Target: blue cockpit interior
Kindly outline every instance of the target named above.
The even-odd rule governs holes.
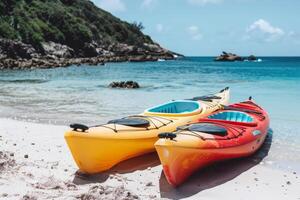
[[[210,119],[224,120],[238,122],[244,122],[249,123],[254,121],[252,117],[249,115],[243,112],[233,111],[223,111],[225,112],[221,112],[214,114],[213,114],[207,117]]]
[[[174,101],[164,104],[148,109],[147,112],[162,113],[172,113],[176,114],[187,113],[192,112],[200,108],[200,103],[196,101],[180,100],[182,101]]]

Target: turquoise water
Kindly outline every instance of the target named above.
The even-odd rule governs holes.
[[[215,92],[227,86],[231,87],[231,102],[241,101],[251,96],[269,112],[274,136],[272,143],[273,153],[280,160],[285,160],[289,152],[299,152],[297,157],[288,159],[300,162],[300,81],[300,57],[268,57],[262,58],[262,62],[235,62],[231,63],[213,62],[211,57],[189,57],[184,59],[175,61],[136,63],[109,63],[104,66],[87,66],[37,70],[15,71],[0,71],[0,117],[5,117],[49,123],[67,125],[72,122],[84,123],[89,125],[102,123],[114,118],[142,112],[146,108],[174,99],[183,99]],[[111,89],[106,87],[111,81],[133,80],[138,82],[143,87],[137,90]]]

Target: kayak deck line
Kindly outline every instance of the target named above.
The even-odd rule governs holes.
[[[131,116],[125,117],[120,119],[114,120],[109,121],[108,124],[113,124],[115,128],[113,128],[106,126],[107,124],[94,125],[89,127],[81,124],[71,124],[70,127],[71,129],[72,127],[74,131],[79,131],[86,132],[89,128],[98,127],[102,127],[107,128],[114,131],[116,133],[119,131],[141,131],[148,130],[159,129],[162,127],[174,122],[174,120],[161,117],[153,116],[133,115]],[[122,125],[132,127],[145,128],[141,130],[131,129],[127,129],[119,130],[117,129],[117,125]],[[156,124],[153,120],[157,120],[161,125]],[[148,128],[152,123],[155,126],[152,128]],[[132,118],[134,122],[136,122],[134,124],[131,122]],[[162,120],[166,120],[168,122],[163,122]],[[140,120],[139,122],[134,120],[137,120],[136,119]]]

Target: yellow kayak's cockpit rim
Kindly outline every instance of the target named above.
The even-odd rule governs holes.
[[[177,101],[172,101],[153,107],[150,108],[144,111],[144,115],[160,116],[175,117],[179,117],[190,116],[198,114],[202,112],[202,106],[200,102],[199,101],[185,100],[175,100]]]

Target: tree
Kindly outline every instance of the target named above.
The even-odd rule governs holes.
[[[135,22],[132,23],[133,26],[140,31],[141,31],[145,28],[142,23],[143,22],[139,22],[139,23],[135,21]]]

